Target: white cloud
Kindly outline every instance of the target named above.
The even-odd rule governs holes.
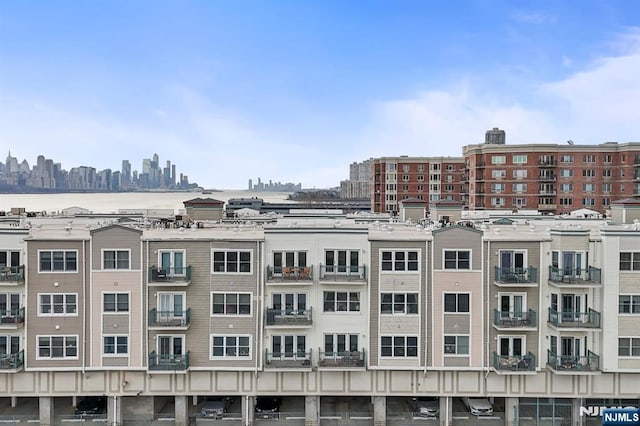
[[[544,24],[555,24],[559,19],[554,15],[542,12],[522,11],[517,11],[511,14],[511,19],[517,22],[537,25]]]

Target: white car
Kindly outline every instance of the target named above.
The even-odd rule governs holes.
[[[486,398],[469,397],[465,397],[461,399],[463,402],[473,415],[480,416],[493,414],[493,408],[491,402]]]

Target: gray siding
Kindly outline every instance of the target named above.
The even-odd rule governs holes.
[[[130,269],[137,270],[141,268],[140,247],[140,243],[141,231],[136,230],[129,228],[115,225],[96,230],[92,232],[92,247],[91,251],[92,257],[92,270],[101,270],[103,266],[102,263],[102,250],[107,249],[129,249],[131,253],[130,262]]]
[[[433,246],[434,251],[433,256],[434,260],[433,269],[438,270],[444,269],[443,262],[443,250],[448,249],[468,249],[472,251],[472,259],[471,266],[473,270],[478,270],[482,268],[481,262],[482,234],[472,229],[461,227],[451,227],[449,228],[444,228],[433,234],[434,237]]]

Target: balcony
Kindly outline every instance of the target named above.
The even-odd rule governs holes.
[[[185,286],[190,284],[191,280],[191,266],[189,265],[182,267],[159,267],[153,266],[149,268],[148,281],[150,286]]]
[[[149,355],[148,360],[148,369],[156,371],[186,371],[189,367],[189,350],[183,355],[164,355],[156,354],[156,351],[152,351]]]
[[[266,309],[266,326],[279,326],[283,327],[294,326],[308,326],[312,325],[312,309],[311,308],[304,310],[298,310],[288,309],[284,310],[278,309]]]
[[[10,266],[2,267],[0,271],[0,284],[7,285],[16,285],[23,284],[25,280],[25,269],[23,264],[19,266]]]
[[[288,283],[295,282],[310,284],[313,282],[313,267],[311,266],[288,267],[282,266],[267,266],[267,282],[284,282]]]
[[[353,283],[366,283],[366,266],[328,265],[320,265],[320,281],[326,281],[340,283],[348,282]]]
[[[24,364],[24,351],[20,351],[20,352],[12,354],[4,354],[0,355],[0,371],[7,370],[17,370],[22,368]]]
[[[190,324],[191,311],[189,307],[186,311],[158,311],[154,308],[149,311],[149,328],[174,329],[187,329]]]
[[[494,311],[494,319],[493,324],[496,329],[512,329],[533,328],[537,327],[537,313],[532,309],[530,309],[526,312],[514,312],[500,311],[496,308]]]
[[[307,352],[300,351],[296,352],[283,352],[277,353],[265,351],[265,368],[311,368],[312,359],[312,355],[311,351]]]
[[[4,311],[0,311],[0,329],[14,329],[19,328],[23,326],[25,321],[25,309],[23,306],[22,308]]]
[[[556,190],[546,189],[539,189],[538,194],[542,196],[554,196],[557,194]]]
[[[319,358],[318,367],[339,368],[361,368],[365,367],[365,351],[328,352],[320,350],[319,351]]]
[[[536,367],[536,356],[530,352],[525,355],[517,356],[510,356],[500,355],[493,351],[493,365],[495,370],[499,372],[518,372],[535,371]]]
[[[587,350],[587,356],[558,355],[550,350],[548,350],[548,364],[555,372],[568,372],[573,373],[583,371],[590,372],[599,371],[599,355]]]
[[[558,164],[557,163],[555,159],[546,159],[544,160],[539,160],[538,164],[540,168],[550,167],[554,167]]]
[[[602,269],[590,266],[587,268],[560,268],[553,266],[549,266],[549,282],[557,286],[576,287],[580,287],[601,286],[601,270]]]
[[[537,268],[530,266],[527,268],[507,268],[498,266],[494,266],[495,277],[494,280],[494,284],[498,286],[537,286],[538,282],[538,275]]]
[[[585,313],[579,312],[559,312],[551,308],[549,308],[548,322],[555,327],[559,329],[595,329],[600,328],[601,320],[601,315],[599,312],[592,309]]]
[[[556,176],[554,175],[542,175],[538,177],[538,181],[547,182],[555,182],[556,180]]]

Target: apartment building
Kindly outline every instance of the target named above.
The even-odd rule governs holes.
[[[496,210],[537,210],[549,214],[564,214],[580,208],[586,208],[605,214],[610,208],[612,201],[640,195],[640,142],[621,143],[608,142],[596,145],[554,144],[529,144],[509,145],[502,143],[487,143],[464,146],[461,158],[387,157],[372,159],[373,173],[372,211],[398,213],[402,200],[413,198],[434,202],[440,200],[463,202],[471,210],[489,209]]]
[[[479,417],[491,422],[600,424],[596,406],[640,404],[637,380],[640,367],[640,292],[636,287],[640,264],[640,224],[615,224],[591,219],[503,219],[466,226],[426,226],[398,222],[379,216],[333,214],[287,216],[268,223],[221,224],[207,221],[194,228],[150,228],[112,224],[73,229],[67,222],[2,234],[2,245],[12,263],[2,287],[19,294],[15,307],[26,310],[24,326],[2,320],[3,335],[9,339],[0,366],[0,386],[12,398],[6,403],[18,410],[21,400],[34,400],[40,424],[61,424],[71,406],[87,395],[107,397],[104,421],[111,423],[154,422],[167,415],[178,425],[208,421],[197,414],[206,398],[224,397],[233,402],[224,424],[259,424],[265,421],[253,411],[258,397],[279,396],[281,415],[291,424],[315,425],[333,421],[396,425],[425,421],[412,403],[418,397],[436,397],[438,424],[466,425],[478,421],[465,405],[465,398],[488,398],[494,412]],[[25,264],[25,281],[10,275]]]

